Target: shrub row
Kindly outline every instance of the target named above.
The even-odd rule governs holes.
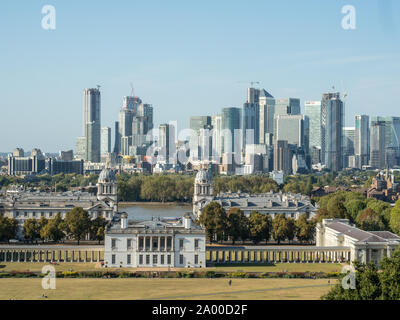
[[[165,278],[302,278],[306,279],[321,278],[336,278],[340,276],[340,272],[330,272],[326,273],[320,272],[267,272],[263,273],[241,272],[226,272],[204,271],[201,272],[197,271],[181,272],[183,271],[171,272],[152,272],[148,271],[144,272],[130,272],[126,271],[116,272],[90,271],[65,271],[56,273],[56,278],[140,278],[152,278],[156,277]],[[44,274],[27,271],[13,271],[0,273],[0,278],[31,278],[44,277]]]

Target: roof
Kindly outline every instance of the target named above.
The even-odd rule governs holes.
[[[376,232],[365,231],[344,223],[340,222],[331,222],[325,226],[332,229],[350,237],[357,240],[359,242],[386,242],[390,239],[386,237],[390,236],[384,232],[381,234],[375,231]],[[396,240],[400,239],[398,236]]]

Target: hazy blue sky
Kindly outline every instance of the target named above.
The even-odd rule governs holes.
[[[0,151],[10,151],[18,145],[26,150],[39,146],[45,153],[74,148],[76,137],[82,134],[82,90],[88,87],[102,86],[102,124],[113,127],[122,104],[122,96],[131,94],[130,81],[134,84],[135,92],[144,102],[153,104],[156,124],[177,119],[181,128],[188,127],[190,115],[218,114],[223,107],[241,106],[246,99],[247,81],[257,81],[275,97],[298,97],[303,107],[305,100],[318,99],[334,85],[338,90],[347,92],[346,115],[347,125],[353,125],[354,114],[387,115],[400,115],[399,93],[400,89],[400,1],[380,0],[312,0],[240,1],[236,0],[186,1],[86,1],[64,0],[28,1],[0,0]],[[342,7],[348,4],[355,5],[357,12],[357,30],[342,30]],[[56,31],[47,31],[41,28],[42,6],[48,4],[56,7]]]

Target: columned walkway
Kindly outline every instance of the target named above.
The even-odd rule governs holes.
[[[99,262],[104,261],[104,246],[54,246],[30,245],[21,246],[17,245],[13,246],[5,245],[0,245],[0,262],[53,262],[57,263],[68,262],[79,262],[83,263],[88,262]]]
[[[255,247],[249,246],[229,246],[217,247],[207,246],[206,259],[207,263],[228,264],[234,264],[241,263],[245,264],[280,263],[333,263],[350,262],[350,248],[346,247],[317,247],[309,246],[305,247],[291,246],[282,246],[278,247],[262,246]]]

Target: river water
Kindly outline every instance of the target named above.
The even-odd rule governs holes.
[[[128,215],[128,220],[137,220],[135,221],[151,220],[158,217],[163,218],[170,218],[181,217],[188,212],[192,212],[192,206],[188,205],[152,204],[148,204],[144,203],[142,204],[137,204],[127,207],[120,208],[119,212],[126,212]]]

